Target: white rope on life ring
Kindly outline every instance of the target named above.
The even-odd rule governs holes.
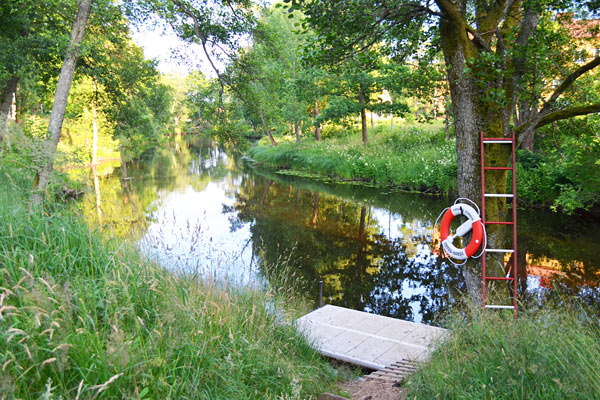
[[[460,200],[466,200],[471,202],[477,207],[475,203],[467,199],[457,199],[454,205],[441,212],[444,214],[440,225],[440,237],[442,244],[443,251],[448,257],[459,260],[464,260],[473,257],[486,238],[485,230],[478,212],[474,208],[467,204],[457,202]],[[458,227],[454,235],[449,235],[450,224],[454,217],[459,215],[463,215],[469,219]],[[456,237],[462,237],[472,230],[473,232],[470,243],[464,248],[458,248],[452,243]]]

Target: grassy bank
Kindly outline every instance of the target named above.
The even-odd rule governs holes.
[[[600,397],[600,329],[597,319],[582,318],[582,310],[563,310],[557,311],[540,311],[529,315],[523,312],[515,323],[510,315],[506,319],[488,311],[485,319],[474,315],[470,321],[456,320],[451,327],[452,337],[435,352],[430,362],[408,381],[409,399],[592,399]]]
[[[263,137],[258,146],[248,149],[249,156],[267,167],[285,173],[315,178],[357,182],[382,187],[393,187],[423,192],[452,193],[456,188],[457,169],[455,139],[445,140],[445,132],[440,123],[430,124],[405,123],[396,127],[393,135],[388,125],[377,125],[369,130],[369,147],[363,146],[360,133],[356,128],[342,132],[332,132],[319,144],[311,137],[305,137],[299,147],[293,137],[282,137],[277,147],[272,146]],[[535,152],[517,150],[517,179],[520,204],[533,207],[547,207],[569,213],[583,209],[589,209],[600,201],[599,141],[587,142],[578,138],[567,137],[558,148],[553,135],[542,130],[539,134],[538,147]],[[560,132],[568,132],[570,128],[565,125]],[[579,126],[581,132],[592,129]]]
[[[113,398],[304,399],[322,392],[332,380],[329,368],[285,319],[293,304],[283,291],[276,292],[249,288],[240,289],[209,282],[200,283],[195,277],[175,276],[145,261],[132,246],[103,236],[84,225],[79,218],[67,209],[57,206],[49,213],[29,214],[26,209],[27,195],[17,188],[30,186],[30,182],[7,174],[7,169],[0,169],[0,323],[0,398],[56,398],[85,399]]]
[[[269,168],[292,170],[287,172],[340,180],[357,181],[380,186],[393,186],[408,190],[441,192],[446,193],[456,189],[456,153],[454,140],[446,141],[444,131],[437,125],[414,125],[396,129],[393,135],[387,126],[380,125],[369,131],[369,147],[363,146],[359,132],[352,132],[342,137],[334,136],[319,143],[309,138],[305,138],[300,146],[290,141],[284,141],[276,147],[264,144],[249,149],[249,156]]]

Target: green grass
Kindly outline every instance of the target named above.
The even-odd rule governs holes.
[[[402,122],[392,135],[389,124],[381,122],[368,130],[369,146],[363,147],[360,130],[355,127],[341,132],[339,127],[326,125],[322,142],[318,143],[309,135],[303,138],[300,146],[295,145],[295,137],[287,136],[277,138],[279,145],[274,147],[264,138],[254,147],[249,149],[248,155],[261,164],[284,173],[313,178],[353,182],[382,187],[394,187],[414,191],[451,194],[456,192],[457,171],[456,144],[454,137],[446,142],[444,129],[440,123],[426,124]],[[569,213],[579,210],[587,210],[598,203],[600,198],[600,185],[598,157],[600,146],[594,136],[570,137],[571,127],[561,127],[561,134],[566,135],[558,148],[553,134],[548,133],[537,138],[541,149],[533,153],[521,150],[517,151],[517,180],[520,205],[531,207],[547,207]],[[593,126],[585,128],[579,127],[579,131],[594,131]]]
[[[580,313],[565,309],[540,311],[530,314],[522,313],[516,322],[509,316],[505,318],[488,311],[485,319],[477,315],[467,322],[457,319],[451,326],[452,336],[433,355],[432,360],[406,383],[409,393],[407,399],[596,399],[600,398],[600,330],[597,317],[590,319],[583,318]]]
[[[282,140],[278,146],[274,147],[268,144],[261,144],[249,150],[249,157],[271,168],[292,170],[340,180],[359,182],[385,187],[397,187],[409,190],[430,191],[447,193],[456,189],[456,157],[454,140],[446,141],[443,129],[436,125],[414,125],[396,128],[393,135],[388,127],[379,125],[369,131],[369,147],[363,146],[359,132],[355,131],[343,137],[331,137],[320,143],[306,137],[299,147],[289,140]]]
[[[5,173],[6,169],[0,168],[0,387],[0,398],[39,398],[98,399],[102,398],[207,399],[306,399],[325,391],[333,382],[331,369],[310,347],[304,338],[288,323],[294,302],[285,291],[229,287],[224,283],[202,282],[192,276],[175,275],[145,261],[132,245],[109,238],[89,229],[70,209],[54,205],[51,213],[30,213],[26,210],[27,196],[19,187],[27,187],[25,178]]]

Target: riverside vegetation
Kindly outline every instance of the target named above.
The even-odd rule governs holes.
[[[457,170],[455,138],[447,138],[440,123],[419,123],[411,122],[395,128],[394,134],[388,125],[378,124],[370,131],[371,139],[369,147],[362,144],[359,130],[348,129],[343,133],[334,125],[329,126],[331,134],[320,142],[307,138],[298,146],[290,135],[277,146],[272,146],[264,139],[248,151],[249,156],[260,164],[284,173],[384,187],[391,187],[427,193],[455,194]],[[539,142],[540,151],[517,150],[517,190],[521,206],[547,207],[569,213],[592,207],[600,198],[600,179],[597,173],[597,156],[600,151],[600,143],[597,139],[589,140],[573,139],[568,137],[568,126],[559,124],[558,133],[549,129],[541,130]],[[598,122],[594,117],[587,121],[574,121],[582,132],[592,131]]]
[[[394,186],[409,190],[450,192],[456,190],[456,156],[454,140],[446,141],[442,131],[436,126],[419,125],[414,124],[392,134],[386,126],[378,125],[371,134],[371,141],[368,147],[363,146],[359,132],[350,130],[345,136],[336,135],[321,142],[306,140],[299,146],[291,141],[283,142],[277,146],[271,146],[265,143],[249,149],[249,155],[255,160],[269,167],[283,169],[285,173],[291,173],[295,171],[317,175],[323,177],[383,186]]]
[[[316,353],[289,322],[297,306],[289,291],[246,287],[241,288],[166,271],[143,259],[133,245],[106,236],[85,224],[69,207],[51,201],[44,212],[29,212],[26,207],[29,193],[21,188],[31,187],[31,178],[6,167],[9,158],[6,152],[0,171],[0,337],[0,398],[90,399],[103,398],[181,398],[244,399],[257,398],[304,399],[320,393],[333,384],[333,370]]]
[[[9,171],[4,164],[0,171],[0,305],[0,364],[3,370],[0,391],[3,398],[202,398],[305,399],[329,389],[335,380],[332,370],[285,320],[293,315],[299,304],[286,290],[241,289],[166,271],[142,259],[134,247],[86,227],[70,207],[50,202],[46,213],[29,213],[26,209],[28,194],[21,188],[30,186],[29,178],[15,169]],[[419,372],[404,383],[408,399],[455,398],[533,399],[592,398],[599,392],[600,352],[598,318],[581,308],[557,311],[563,304],[554,308],[521,314],[517,321],[490,313],[485,320],[480,315],[456,316],[448,323],[452,335]],[[4,163],[11,161],[5,152]]]

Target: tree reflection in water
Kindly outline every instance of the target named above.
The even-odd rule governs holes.
[[[283,266],[293,268],[301,290],[296,295],[316,300],[320,280],[324,281],[324,299],[329,303],[404,319],[433,323],[449,310],[465,289],[460,268],[444,261],[437,255],[433,224],[440,211],[450,203],[450,199],[412,194],[387,192],[380,189],[326,183],[283,175],[248,167],[239,156],[209,143],[178,138],[175,142],[166,144],[151,159],[130,163],[125,179],[117,173],[99,180],[100,197],[95,197],[93,189],[78,206],[91,225],[104,224],[107,232],[136,240],[151,237],[153,232],[172,232],[175,239],[170,244],[164,235],[154,238],[161,253],[158,259],[167,264],[180,263],[196,268],[212,263],[223,268],[224,260],[207,260],[205,254],[232,253],[230,273],[258,279],[263,282],[285,273]],[[598,289],[600,250],[597,245],[600,232],[600,224],[558,214],[536,211],[519,211],[519,249],[527,254],[529,276],[524,281],[522,299],[532,304],[542,304],[545,297],[556,296],[548,287],[559,287],[593,305],[600,302]],[[197,230],[187,231],[180,227],[201,226],[201,239]],[[96,198],[102,198],[100,215]],[[169,261],[175,253],[179,259]]]
[[[430,221],[412,220],[404,221],[401,215],[324,193],[317,193],[250,175],[242,183],[236,203],[239,221],[251,222],[252,241],[256,244],[254,252],[262,255],[264,265],[277,265],[283,252],[306,282],[310,294],[317,293],[319,280],[324,280],[323,295],[329,303],[399,318],[430,323],[444,310],[448,310],[458,292],[464,286],[460,272],[456,266],[444,262],[430,250],[432,243]]]

